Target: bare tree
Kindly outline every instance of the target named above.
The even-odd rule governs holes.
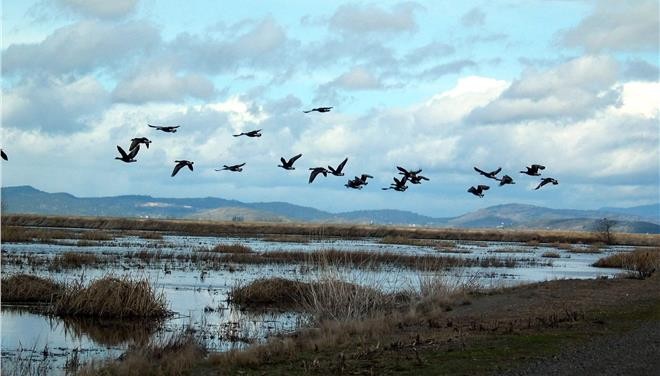
[[[614,228],[618,222],[607,218],[603,218],[595,221],[594,227],[594,231],[599,238],[606,244],[613,244],[615,240],[614,239]]]

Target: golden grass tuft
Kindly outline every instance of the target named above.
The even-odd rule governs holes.
[[[422,246],[434,246],[437,244],[433,240],[425,239],[410,238],[403,236],[395,236],[389,235],[380,239],[380,243],[383,244],[405,245]]]
[[[254,253],[254,251],[249,247],[239,243],[235,243],[233,244],[219,244],[210,250],[210,252],[221,253],[241,254],[245,254]]]
[[[541,256],[541,257],[546,258],[560,258],[560,254],[558,252],[554,251],[545,251]]]
[[[637,249],[632,252],[624,252],[618,253],[598,259],[593,265],[594,267],[613,268],[620,268],[628,270],[632,272],[634,277],[641,279],[651,276],[660,266],[660,248],[653,248],[649,249]]]
[[[93,241],[107,241],[115,239],[112,235],[105,231],[97,230],[89,230],[81,233],[80,239],[82,240]]]
[[[79,282],[73,282],[66,286],[64,293],[53,305],[53,313],[62,316],[85,316],[103,318],[128,318],[151,317],[164,317],[168,315],[166,300],[163,292],[157,292],[146,279],[133,280],[127,277],[119,278],[112,276],[107,276],[93,281],[86,286]]]
[[[79,268],[86,266],[101,264],[105,261],[101,256],[91,253],[85,253],[68,251],[54,257],[49,268],[51,270],[55,270],[75,268]]]
[[[260,308],[266,306],[275,306],[285,309],[297,307],[301,300],[301,293],[307,284],[304,282],[289,280],[282,278],[261,278],[244,285],[238,285],[232,288],[229,293],[229,301],[243,307]]]
[[[1,290],[2,303],[50,303],[58,299],[64,292],[64,285],[49,279],[25,274],[17,274],[6,278],[2,278],[0,286]]]

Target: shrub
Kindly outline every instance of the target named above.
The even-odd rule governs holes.
[[[660,248],[648,249],[650,250],[638,249],[632,252],[624,252],[611,255],[600,259],[595,262],[592,266],[607,268],[622,268],[633,272],[633,276],[640,279],[643,279],[648,277],[660,267]]]
[[[2,278],[1,283],[2,303],[14,302],[35,303],[51,303],[60,297],[64,290],[64,285],[53,281],[49,279],[25,274],[18,274],[6,278]]]

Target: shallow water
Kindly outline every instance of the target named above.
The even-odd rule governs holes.
[[[211,270],[200,270],[199,265],[168,260],[141,265],[137,270],[124,259],[107,265],[50,272],[47,263],[35,266],[3,264],[2,274],[29,273],[64,280],[78,279],[91,280],[111,273],[117,276],[146,277],[165,295],[175,316],[159,323],[139,326],[123,323],[65,320],[3,306],[1,325],[2,355],[4,362],[13,358],[20,349],[29,349],[21,356],[33,358],[35,362],[47,358],[53,374],[62,373],[65,361],[75,350],[82,361],[119,356],[130,343],[150,338],[162,338],[187,326],[201,332],[210,349],[218,351],[244,347],[272,336],[293,331],[306,320],[301,315],[289,312],[264,312],[256,314],[242,311],[227,302],[227,295],[231,287],[265,277],[281,277],[300,280],[318,279],[318,270],[301,265],[237,264]],[[503,286],[538,281],[567,278],[593,278],[614,276],[620,270],[595,268],[590,265],[599,258],[614,252],[631,250],[627,247],[608,248],[599,253],[574,253],[546,246],[531,247],[521,243],[457,242],[454,252],[444,254],[433,247],[382,244],[372,239],[356,240],[324,240],[305,243],[272,242],[259,239],[242,239],[227,237],[164,236],[162,241],[129,237],[97,242],[92,246],[78,247],[75,240],[63,241],[59,244],[15,243],[2,244],[3,256],[27,255],[48,258],[66,251],[89,252],[120,257],[131,252],[149,250],[180,254],[187,254],[221,244],[242,243],[257,252],[284,251],[301,251],[312,252],[322,249],[380,252],[415,255],[438,255],[466,258],[498,257],[525,260],[516,268],[456,268],[441,273],[449,280],[472,280],[484,286]],[[360,269],[342,268],[333,272],[349,281],[390,291],[417,288],[421,279],[440,273],[391,267]],[[541,258],[545,251],[559,252],[560,258]]]

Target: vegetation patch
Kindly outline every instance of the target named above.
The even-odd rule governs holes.
[[[398,235],[389,235],[381,238],[380,243],[384,244],[405,245],[422,246],[426,246],[431,247],[437,245],[433,240],[412,238]]]
[[[84,266],[98,265],[99,264],[105,263],[106,259],[104,257],[91,253],[72,252],[68,251],[54,257],[49,267],[49,270],[56,270],[76,268],[80,268]]]
[[[113,240],[114,238],[111,234],[105,231],[97,230],[87,230],[89,231],[84,231],[81,233],[80,240],[97,241],[106,241]]]
[[[560,254],[558,252],[554,251],[547,251],[542,254],[541,257],[546,258],[560,258]]]
[[[605,257],[601,258],[594,263],[593,266],[607,268],[619,268],[628,270],[632,272],[632,276],[636,278],[643,279],[652,275],[660,266],[660,248],[653,248],[651,249],[638,249],[632,252],[624,252],[618,253]]]
[[[107,276],[93,281],[87,285],[77,281],[67,285],[63,293],[55,302],[53,306],[53,313],[62,316],[83,316],[103,318],[128,318],[151,317],[164,317],[169,315],[164,293],[156,291],[146,279],[133,280],[127,277],[119,278],[111,276]]]
[[[0,284],[2,303],[51,303],[57,300],[60,296],[64,294],[64,285],[56,282],[50,279],[24,274],[19,274],[4,278],[3,277]]]
[[[254,253],[254,251],[249,247],[245,245],[238,243],[232,244],[219,244],[212,248],[210,252],[220,253],[241,254],[245,254]]]

